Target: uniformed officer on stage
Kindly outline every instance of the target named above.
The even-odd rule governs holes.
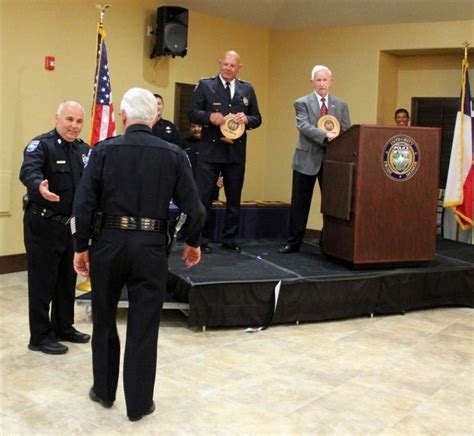
[[[177,127],[170,121],[162,118],[163,111],[164,107],[164,101],[162,96],[158,94],[154,94],[156,99],[157,107],[157,118],[155,123],[152,128],[152,131],[154,135],[164,140],[174,144],[182,146],[182,137]]]
[[[50,354],[65,354],[69,348],[57,341],[87,343],[91,337],[73,328],[76,275],[72,265],[74,251],[69,223],[72,214],[73,198],[81,177],[88,152],[88,146],[78,137],[83,127],[84,109],[77,101],[65,101],[59,105],[56,115],[55,129],[36,137],[29,142],[24,151],[24,158],[20,173],[20,179],[27,188],[27,197],[25,197],[24,236],[28,266],[28,293],[30,334],[29,349]]]
[[[160,316],[167,279],[167,249],[169,205],[171,199],[188,216],[185,224],[187,237],[182,257],[189,268],[200,262],[200,235],[205,219],[205,211],[200,201],[187,155],[181,148],[155,137],[151,130],[156,114],[156,102],[152,93],[142,88],[133,88],[125,93],[120,106],[120,114],[125,134],[97,143],[92,151],[74,204],[74,217],[71,224],[75,246],[74,267],[79,274],[91,276],[93,329],[92,346],[94,383],[89,393],[90,398],[107,408],[112,406],[115,399],[119,374],[120,346],[116,323],[116,311],[123,286],[127,285],[129,308],[123,375],[127,414],[131,421],[136,421],[154,411],[153,396],[156,370],[157,344]],[[91,236],[93,240],[89,251],[88,247]]]
[[[191,122],[203,125],[200,152],[198,157],[197,182],[202,202],[206,208],[209,224],[209,215],[218,177],[222,174],[224,181],[224,187],[226,198],[226,213],[223,234],[223,248],[240,251],[240,248],[236,241],[239,227],[241,193],[244,180],[246,153],[246,132],[238,138],[231,141],[226,141],[220,127],[224,122],[224,117],[229,114],[234,114],[233,121],[239,125],[243,124],[246,130],[257,128],[262,121],[257,102],[255,91],[250,83],[236,77],[242,66],[238,52],[230,51],[225,53],[219,61],[220,73],[216,77],[201,79],[193,91],[191,108],[188,114]],[[205,252],[213,252],[208,245],[208,240],[211,230],[208,223],[203,234],[201,249]]]

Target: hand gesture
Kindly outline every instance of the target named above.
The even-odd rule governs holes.
[[[201,256],[201,251],[200,247],[193,247],[187,244],[185,244],[183,250],[182,258],[185,262],[187,268],[190,268],[194,266],[200,262]]]
[[[59,202],[61,197],[54,193],[49,190],[49,183],[47,179],[45,179],[40,183],[39,187],[39,191],[42,197],[49,201],[54,202]]]

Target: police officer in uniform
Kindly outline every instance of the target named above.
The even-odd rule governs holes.
[[[239,226],[241,193],[244,180],[246,153],[246,131],[240,138],[236,139],[230,144],[222,140],[223,136],[220,127],[224,122],[224,117],[230,113],[234,114],[234,121],[239,124],[245,124],[246,130],[257,128],[262,121],[258,106],[255,92],[251,84],[236,77],[241,68],[240,57],[235,51],[229,51],[219,60],[220,72],[216,77],[201,79],[195,88],[192,97],[191,109],[188,114],[191,122],[203,125],[200,152],[198,157],[197,182],[202,202],[206,208],[208,219],[218,176],[223,175],[226,200],[226,211],[222,247],[240,252],[240,248],[236,242]],[[203,235],[201,249],[208,253],[212,251],[208,244],[208,240],[211,230],[207,224]]]
[[[194,177],[196,178],[197,161],[201,142],[202,126],[198,124],[194,123],[190,123],[189,130],[190,135],[182,140],[182,148],[187,154],[191,163],[193,170]]]
[[[157,343],[161,309],[167,281],[167,228],[170,199],[186,214],[187,237],[182,257],[189,268],[200,262],[199,238],[205,219],[205,211],[200,201],[188,158],[182,149],[153,136],[151,128],[156,115],[156,103],[152,93],[142,88],[133,88],[125,93],[120,106],[120,115],[125,131],[124,135],[108,139],[97,144],[92,151],[74,203],[74,216],[72,224],[75,249],[74,265],[77,272],[86,276],[90,273],[92,289],[92,310],[93,326],[92,345],[94,382],[89,394],[91,400],[98,402],[104,407],[112,407],[115,398],[119,373],[120,345],[116,324],[116,312],[123,285],[127,285],[129,306],[123,375],[127,414],[131,421],[136,421],[154,411],[153,395],[156,369]],[[95,229],[90,251],[87,246],[92,235],[91,228]]]
[[[69,223],[72,212],[73,198],[81,176],[88,152],[88,146],[79,137],[83,124],[84,110],[80,104],[74,101],[65,101],[59,105],[56,115],[55,129],[36,137],[28,143],[24,151],[24,159],[20,173],[20,179],[27,188],[27,199],[24,217],[24,236],[28,265],[28,291],[30,338],[29,349],[50,354],[65,354],[69,349],[58,341],[85,343],[90,340],[90,336],[78,331],[73,327],[76,274],[73,268],[73,245]]]
[[[156,99],[157,107],[157,118],[155,123],[153,126],[152,131],[154,135],[164,140],[177,145],[182,146],[182,138],[180,133],[178,129],[171,121],[163,119],[162,115],[164,107],[164,101],[161,95],[155,93],[154,95]]]

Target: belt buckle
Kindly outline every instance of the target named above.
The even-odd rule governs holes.
[[[129,229],[130,222],[129,217],[125,216],[121,216],[120,218],[119,227],[122,229]]]
[[[140,224],[141,230],[148,231],[152,231],[154,230],[154,226],[155,220],[150,218],[141,218],[140,220]]]

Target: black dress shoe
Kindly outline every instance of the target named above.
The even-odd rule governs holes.
[[[294,246],[287,244],[285,246],[280,248],[278,251],[278,253],[283,254],[287,254],[300,251],[298,246]]]
[[[58,335],[57,338],[60,341],[64,341],[76,343],[86,343],[90,341],[90,335],[80,332],[74,329],[75,330],[71,332],[66,334]]]
[[[213,251],[211,247],[210,247],[206,244],[202,244],[200,248],[201,248],[201,253],[208,254],[214,253],[213,252]]]
[[[222,244],[222,248],[229,250],[233,250],[237,252],[241,252],[241,249],[239,245],[234,242],[223,242]]]
[[[30,344],[29,343],[28,348],[33,351],[39,351],[48,354],[57,355],[64,354],[68,352],[68,347],[64,345],[57,342],[50,342],[50,343],[39,345]]]
[[[114,401],[106,401],[101,399],[95,392],[93,388],[94,387],[91,387],[89,393],[89,397],[92,401],[100,403],[100,405],[104,407],[105,408],[111,408],[113,405]]]
[[[141,420],[143,417],[144,416],[152,414],[155,410],[155,404],[153,400],[152,403],[149,409],[143,415],[135,416],[137,417],[129,416],[128,415],[129,420],[133,422],[135,422]]]

